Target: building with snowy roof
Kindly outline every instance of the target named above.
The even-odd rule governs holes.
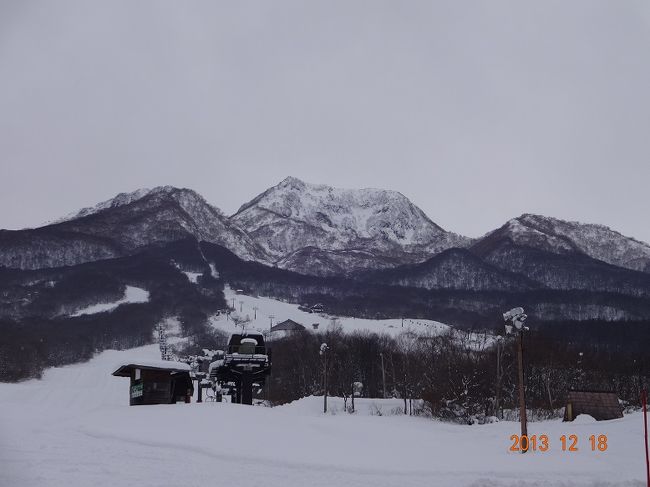
[[[172,404],[178,402],[189,402],[194,392],[190,366],[185,363],[173,361],[164,361],[148,361],[124,364],[118,367],[112,374],[113,376],[130,378],[130,387],[129,391],[130,405]]]
[[[296,332],[303,331],[307,328],[301,324],[290,319],[285,320],[271,327],[271,333],[276,332]]]

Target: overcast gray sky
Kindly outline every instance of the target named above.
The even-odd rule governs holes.
[[[444,228],[476,237],[525,212],[606,224],[628,235],[649,241],[650,119],[650,4],[647,0],[467,1],[190,1],[50,1],[0,0],[0,228],[32,227],[125,191],[165,184],[193,188],[227,213],[288,175],[341,187],[379,187],[401,191]]]

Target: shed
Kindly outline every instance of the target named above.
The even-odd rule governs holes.
[[[305,327],[301,324],[289,319],[286,320],[271,327],[271,332],[282,331],[287,331],[291,332],[300,331],[304,331]]]
[[[178,401],[189,402],[194,391],[191,374],[191,369],[188,364],[172,361],[164,361],[151,361],[123,364],[113,372],[113,376],[130,378],[130,405],[174,404]]]
[[[579,414],[586,414],[591,416],[598,421],[605,420],[614,419],[623,417],[622,410],[616,393],[607,391],[569,391],[564,416],[564,421],[573,421]]]

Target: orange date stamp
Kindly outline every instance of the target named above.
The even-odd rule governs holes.
[[[548,435],[544,434],[540,435],[520,435],[514,434],[509,437],[512,443],[509,449],[512,452],[523,452],[532,451],[547,452],[551,447],[551,441]],[[604,433],[599,435],[589,435],[586,449],[595,452],[605,452],[608,447],[608,438]],[[569,452],[576,452],[580,450],[578,435],[573,434],[560,436],[559,441],[562,451]]]

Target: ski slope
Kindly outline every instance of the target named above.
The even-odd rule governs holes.
[[[645,479],[642,424],[642,414],[635,413],[617,421],[565,423],[554,421],[529,424],[529,434],[547,434],[552,442],[549,451],[522,455],[508,451],[511,435],[519,430],[516,422],[469,426],[452,425],[424,418],[389,415],[400,400],[357,400],[357,415],[341,413],[341,399],[330,399],[330,407],[336,414],[322,414],[322,397],[313,397],[275,408],[213,403],[128,407],[128,380],[109,375],[121,362],[159,359],[157,344],[126,351],[106,351],[86,363],[47,370],[42,380],[0,385],[0,487],[108,487],[131,486],[147,487],[216,485],[282,487],[329,486],[488,486],[642,486]],[[580,439],[578,452],[561,452],[559,437],[576,433]],[[591,452],[587,438],[591,434],[608,436],[608,449],[604,452]]]
[[[402,319],[366,319],[311,313],[299,310],[297,305],[266,297],[257,297],[240,294],[226,285],[224,292],[227,304],[235,308],[237,314],[243,317],[248,316],[251,322],[245,326],[247,331],[252,332],[269,333],[271,321],[274,325],[285,320],[290,319],[303,325],[309,330],[313,330],[313,324],[318,324],[318,331],[326,331],[331,325],[334,317],[344,333],[359,332],[368,332],[382,333],[394,336],[404,333],[413,334],[419,336],[428,336],[451,332],[466,340],[467,345],[475,349],[479,349],[490,345],[493,340],[493,336],[489,334],[472,332],[461,332],[444,323],[431,320],[406,318]],[[211,316],[210,321],[212,326],[229,334],[233,333],[236,329],[234,323],[224,314]],[[280,336],[281,332],[274,332],[272,337]]]
[[[88,306],[78,310],[70,315],[74,317],[89,314],[93,314],[112,311],[123,304],[136,303],[143,303],[149,301],[149,292],[144,289],[127,285],[126,287],[124,296],[119,300],[108,303],[100,303]]]

